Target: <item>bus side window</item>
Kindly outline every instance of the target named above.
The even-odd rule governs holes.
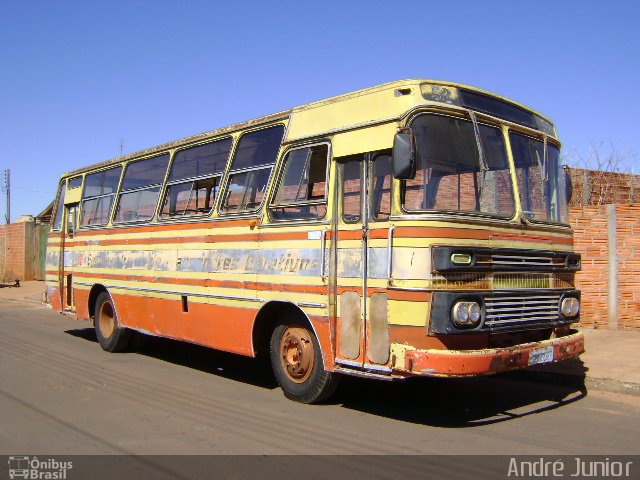
[[[158,156],[129,163],[126,168],[120,189],[114,222],[129,222],[149,220],[154,216],[162,182],[166,173],[169,160],[169,153]]]
[[[67,209],[67,218],[66,233],[69,238],[73,238],[76,228],[77,203],[73,205],[69,205]]]
[[[342,169],[342,215],[344,223],[355,223],[360,220],[361,214],[362,180],[361,182],[362,170],[362,161],[364,161],[364,155],[360,154],[343,158]]]
[[[370,174],[371,182],[370,207],[369,209],[372,221],[384,221],[389,218],[391,210],[391,187],[392,183],[391,168],[391,156],[388,154],[382,154],[374,157],[371,163]]]
[[[164,218],[180,216],[206,215],[211,211],[215,202],[219,188],[221,176],[226,166],[233,141],[231,137],[179,151],[175,154],[168,178],[166,191],[160,215]]]
[[[256,210],[262,203],[267,188],[267,184],[280,147],[284,132],[284,128],[281,124],[271,127],[243,134],[237,144],[226,184],[226,189],[220,211],[226,213],[237,213]]]
[[[329,148],[328,144],[319,144],[311,146],[290,150],[285,157],[275,197],[269,208],[271,216],[274,220],[316,220],[324,217],[327,210],[327,172]]]
[[[116,192],[121,175],[122,167],[118,167],[112,168],[87,175],[81,201],[80,226],[88,226],[105,225],[109,222]]]
[[[65,196],[66,190],[66,180],[62,180],[60,184],[59,190],[58,201],[52,227],[53,230],[60,230],[61,228],[63,216]]]

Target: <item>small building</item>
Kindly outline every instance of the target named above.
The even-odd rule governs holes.
[[[0,281],[9,282],[31,280],[44,280],[45,275],[46,244],[53,203],[52,203],[35,217],[31,215],[22,215],[14,222],[10,224],[0,225]]]

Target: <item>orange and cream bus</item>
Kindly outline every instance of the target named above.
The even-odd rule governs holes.
[[[553,124],[543,116],[515,102],[475,88],[441,81],[409,80],[381,85],[180,140],[70,172],[62,177],[47,247],[47,298],[53,309],[93,323],[100,346],[110,352],[126,350],[134,335],[143,334],[173,338],[247,356],[269,355],[276,379],[287,397],[307,404],[327,399],[343,374],[389,380],[417,376],[457,377],[488,374],[576,357],[584,351],[582,334],[571,328],[579,320],[580,296],[573,279],[580,267],[567,217],[565,181],[559,158],[560,144]]]

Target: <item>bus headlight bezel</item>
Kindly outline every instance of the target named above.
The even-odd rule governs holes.
[[[575,318],[579,315],[581,306],[580,301],[577,297],[573,296],[565,296],[560,302],[560,312],[564,318]]]
[[[479,302],[472,300],[458,300],[453,305],[451,309],[451,319],[454,325],[459,328],[475,328],[482,322],[482,307]]]

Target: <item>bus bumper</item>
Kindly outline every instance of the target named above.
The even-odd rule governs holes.
[[[404,369],[399,361],[395,369],[414,375],[460,377],[492,374],[527,367],[535,364],[550,363],[577,357],[584,352],[584,338],[582,332],[576,332],[565,336],[539,342],[516,345],[511,347],[476,350],[414,350],[408,349],[404,351]]]

